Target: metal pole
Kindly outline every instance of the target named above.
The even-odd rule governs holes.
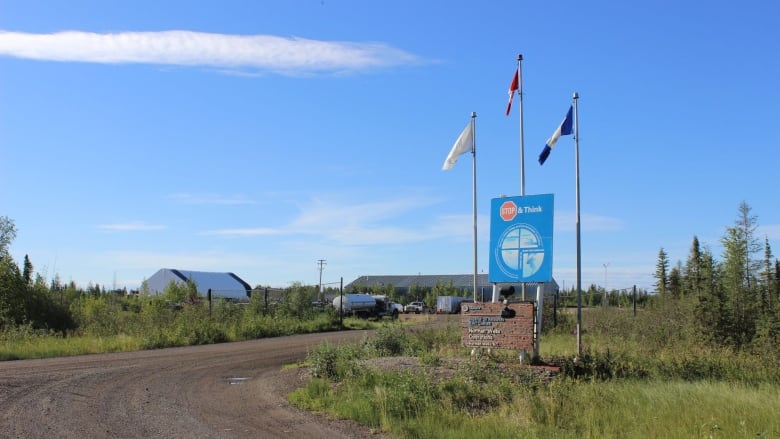
[[[534,359],[539,359],[539,354],[541,341],[542,325],[543,309],[543,305],[542,284],[538,282],[536,292],[537,316],[537,322],[535,326],[536,336],[534,347]]]
[[[518,88],[518,92],[520,101],[519,106],[519,110],[520,156],[520,192],[521,196],[525,196],[525,183],[524,160],[524,139],[523,106],[522,75],[522,70],[521,66],[523,58],[523,54],[518,54],[517,61],[518,77],[519,81]]]
[[[519,103],[519,109],[520,159],[520,195],[525,197],[525,181],[524,158],[524,127],[523,106],[522,75],[522,67],[521,67],[523,58],[522,54],[518,54],[517,61],[517,67],[519,75],[519,79],[518,90],[520,102]],[[526,300],[526,287],[525,283],[521,283],[521,295],[522,301]]]
[[[575,164],[575,172],[576,188],[575,192],[576,230],[576,277],[577,299],[577,357],[580,358],[582,354],[582,299],[581,276],[581,264],[580,213],[580,189],[579,166],[579,144],[578,121],[578,93],[574,92],[573,96],[574,112]]]
[[[475,112],[472,112],[471,116],[472,130],[472,152],[473,158],[472,162],[473,172],[473,246],[473,296],[474,302],[477,302],[477,264],[477,214],[476,163],[476,143],[475,120],[477,116]]]

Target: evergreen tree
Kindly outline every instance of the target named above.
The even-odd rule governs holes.
[[[698,238],[694,235],[688,258],[685,266],[683,283],[685,292],[698,297],[701,293],[702,285],[702,264],[703,264],[700,244]]]
[[[756,279],[756,275],[760,262],[753,257],[761,248],[755,236],[755,231],[757,227],[757,218],[750,213],[750,208],[744,201],[739,208],[739,215],[734,225],[726,229],[726,234],[721,240],[724,249],[723,256],[723,287],[727,294],[726,311],[729,315],[730,326],[729,330],[732,339],[737,346],[742,346],[750,342],[755,334],[759,295]]]
[[[774,287],[774,292],[775,296],[774,298],[774,302],[780,310],[780,261],[776,259],[775,262],[775,267],[774,272],[775,276]]]
[[[728,337],[728,316],[725,311],[726,299],[723,289],[721,285],[719,273],[720,267],[716,262],[710,250],[706,247],[701,253],[701,291],[698,297],[698,303],[697,308],[698,320],[705,336],[714,341],[719,342],[725,341]]]
[[[27,254],[24,258],[23,273],[23,277],[27,286],[32,286],[33,281],[32,276],[33,270],[33,266]]]
[[[765,314],[769,313],[772,308],[772,304],[773,272],[772,273],[773,266],[772,261],[773,257],[770,245],[767,237],[765,237],[764,252],[764,270],[761,276],[762,280],[761,295],[761,302],[762,312]]]
[[[670,270],[668,279],[669,283],[668,289],[671,294],[674,298],[678,299],[683,295],[682,288],[683,283],[682,278],[682,274],[683,270],[682,265],[679,260],[675,267]]]
[[[658,254],[658,258],[656,266],[656,270],[654,276],[656,279],[656,285],[655,283],[656,290],[659,294],[663,295],[667,292],[668,282],[668,276],[669,262],[667,253],[664,251],[663,247],[661,247]]]

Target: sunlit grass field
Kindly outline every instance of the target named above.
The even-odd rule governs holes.
[[[469,351],[460,347],[459,328],[451,326],[437,334],[398,328],[378,331],[376,338],[356,347],[323,346],[310,354],[308,362],[314,376],[308,386],[289,395],[292,402],[300,407],[360,422],[394,437],[405,438],[771,438],[780,437],[780,373],[775,352],[758,353],[708,345],[683,325],[674,327],[667,310],[657,310],[635,317],[619,310],[605,309],[588,313],[583,338],[583,354],[575,361],[577,350],[575,335],[565,325],[543,335],[540,353],[542,361],[553,361],[563,369],[553,380],[536,379],[531,375],[506,376],[496,364],[518,361],[512,353],[504,352],[480,358],[469,358]],[[365,367],[361,361],[376,356],[419,356],[421,364],[440,365],[446,357],[462,357],[462,365],[451,379],[437,380],[432,372],[376,369]]]

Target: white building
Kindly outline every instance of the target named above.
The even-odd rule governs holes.
[[[233,273],[227,272],[213,272],[193,271],[163,268],[159,270],[145,281],[150,294],[163,294],[171,282],[182,284],[190,280],[195,284],[199,295],[206,296],[210,289],[213,297],[218,297],[229,298],[235,300],[245,300],[250,296],[251,286]]]

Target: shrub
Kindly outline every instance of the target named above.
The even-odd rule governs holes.
[[[312,376],[316,378],[325,378],[335,381],[339,381],[348,376],[353,376],[358,373],[358,367],[356,361],[360,356],[358,349],[351,345],[338,346],[325,342],[308,354],[307,359],[311,369]]]
[[[403,354],[406,344],[406,338],[402,328],[396,326],[386,327],[378,328],[374,336],[364,339],[363,345],[364,349],[372,356],[382,357],[385,356],[397,356]]]

